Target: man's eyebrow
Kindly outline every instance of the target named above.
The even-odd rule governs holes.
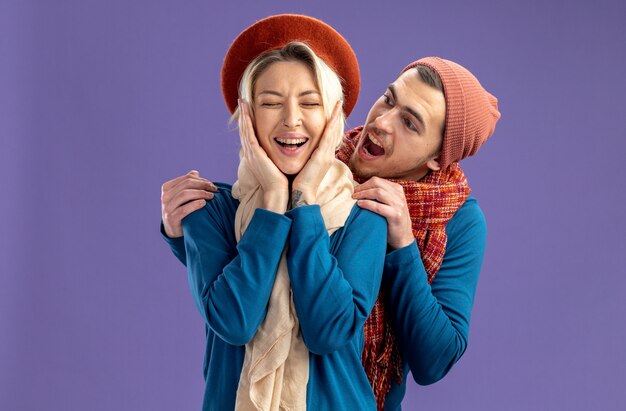
[[[416,119],[420,124],[423,130],[426,128],[425,123],[422,116],[412,108],[405,105],[404,104],[401,108],[401,109],[406,111],[414,117],[416,118]],[[397,98],[394,84],[389,84],[388,88],[392,95],[394,102],[397,101]]]

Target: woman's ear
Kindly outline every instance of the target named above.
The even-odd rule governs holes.
[[[439,157],[437,157],[427,161],[426,164],[429,169],[433,171],[437,171],[440,170],[441,166],[440,167]]]

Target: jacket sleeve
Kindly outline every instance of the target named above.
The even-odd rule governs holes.
[[[235,208],[226,212],[220,208],[220,202],[214,199],[203,208],[187,216],[183,221],[184,244],[185,248],[189,284],[196,304],[209,327],[222,339],[232,345],[243,345],[250,341],[264,318],[280,258],[288,237],[291,223],[285,216],[262,209],[257,209],[239,243],[235,242],[233,226]]]
[[[336,249],[331,250],[330,240],[318,205],[311,205],[290,210],[287,214],[293,220],[287,259],[294,301],[304,341],[310,351],[316,354],[326,354],[344,347],[358,332],[362,332],[362,327],[374,304],[380,287],[386,244],[386,221],[381,217],[366,210],[356,209],[356,215],[341,231],[334,234],[341,236],[338,240]]]
[[[472,205],[462,207],[449,223],[447,228],[448,242],[443,262],[432,284],[428,285],[427,276],[416,243],[389,253],[386,258],[383,281],[389,289],[389,305],[395,330],[400,346],[402,355],[408,363],[415,381],[422,385],[431,384],[443,378],[464,353],[467,345],[471,312],[483,257],[486,239],[486,226],[483,214],[474,199]]]
[[[170,249],[177,259],[184,265],[186,265],[186,257],[185,252],[184,237],[172,238],[166,235],[163,223],[161,221],[160,230],[163,240],[169,245]]]

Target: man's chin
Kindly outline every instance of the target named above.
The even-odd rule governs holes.
[[[349,167],[353,174],[354,178],[364,180],[368,179],[374,176],[375,174],[374,170],[370,170],[367,166],[366,168],[362,161],[357,158],[353,157],[349,163]]]

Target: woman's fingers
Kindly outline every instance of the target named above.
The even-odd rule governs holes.
[[[342,127],[340,119],[340,115],[342,108],[342,104],[339,100],[335,105],[329,119],[318,148],[325,153],[332,153],[334,156],[335,142],[334,137],[338,135],[341,131]]]
[[[239,131],[241,138],[242,146],[244,157],[249,157],[249,143],[247,134],[247,130],[245,110],[245,104],[243,100],[239,100],[239,117],[240,115],[239,124]]]
[[[249,103],[243,100],[239,100],[240,114],[240,133],[246,161],[250,170],[256,177],[263,188],[267,191],[274,189],[279,189],[284,186],[285,191],[287,186],[287,179],[272,161],[258,141],[253,127]]]

